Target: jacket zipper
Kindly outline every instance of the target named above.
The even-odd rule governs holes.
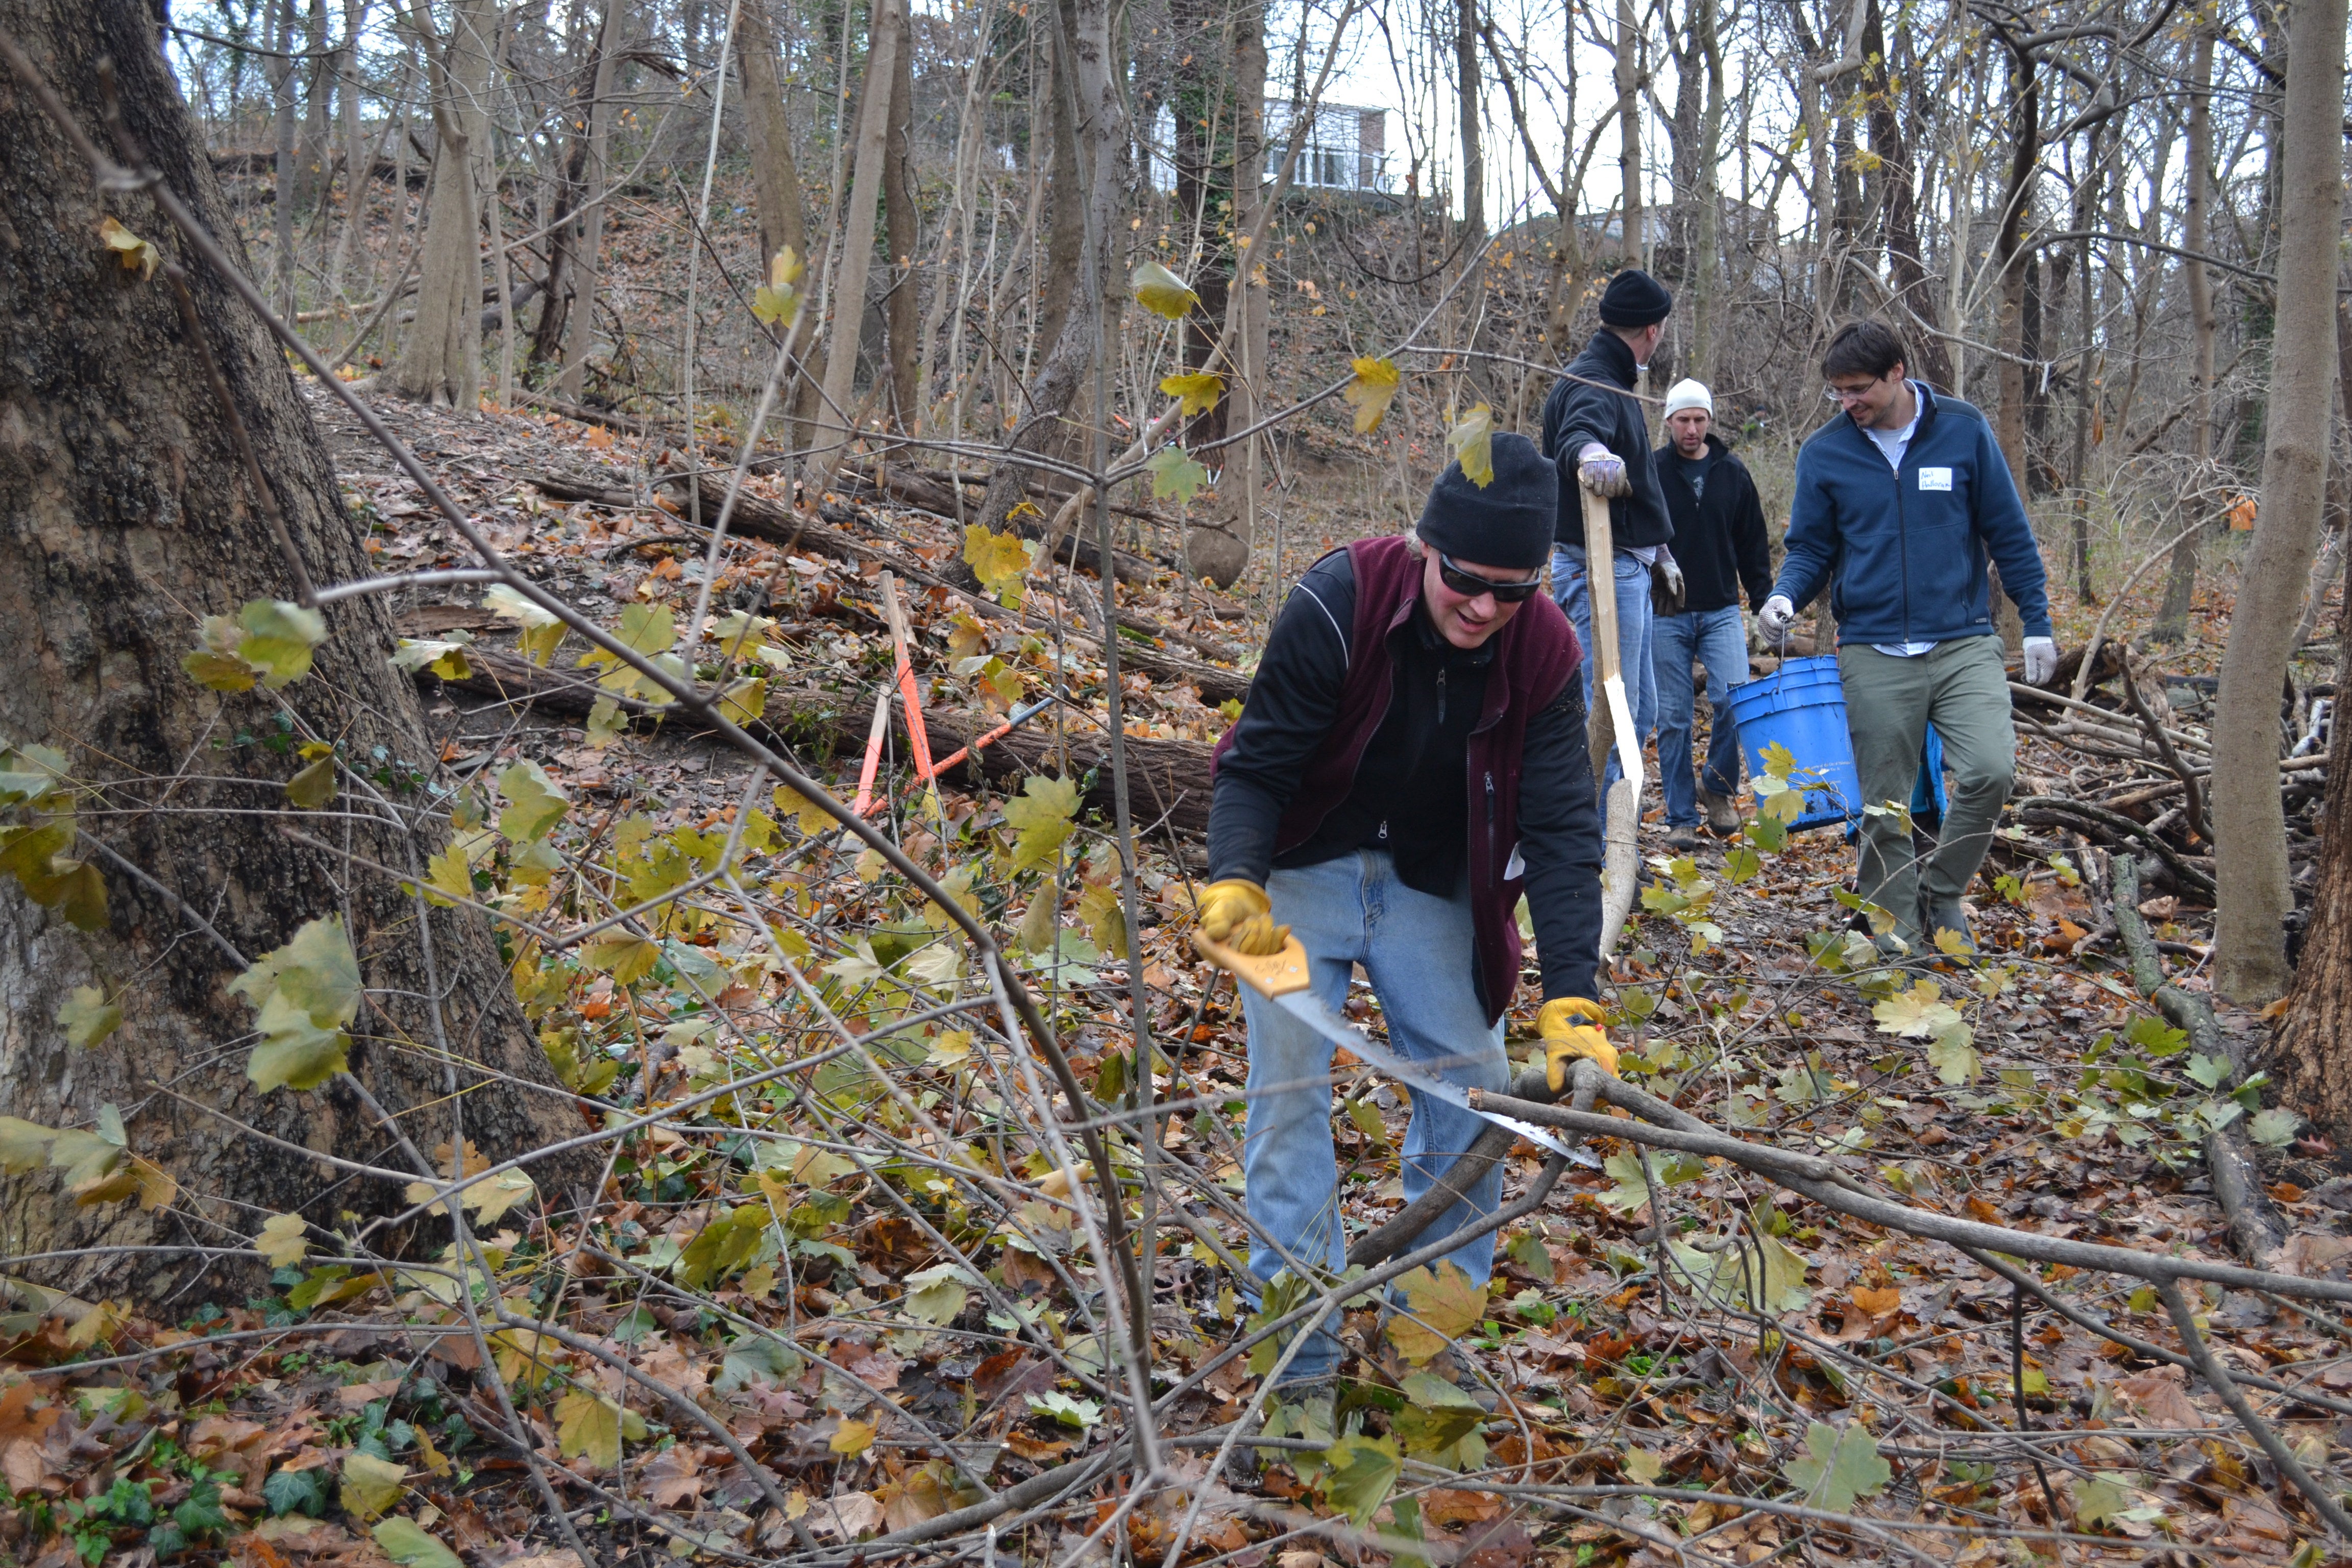
[[[1496,789],[1492,770],[1487,770],[1484,775],[1486,807],[1486,864],[1491,873],[1495,866],[1496,844]]]
[[[1441,663],[1435,680],[1436,700],[1436,721],[1441,730],[1445,721],[1446,706],[1446,665]]]

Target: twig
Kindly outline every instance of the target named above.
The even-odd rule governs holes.
[[[2217,1355],[2213,1353],[2196,1326],[2195,1319],[2177,1280],[2164,1280],[2156,1286],[2188,1353],[2213,1390],[2286,1478],[2305,1498],[2339,1540],[2352,1542],[2352,1517],[2306,1469],[2273,1429],[2255,1412]]]

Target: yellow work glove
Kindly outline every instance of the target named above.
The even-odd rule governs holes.
[[[1244,879],[1234,878],[1213,882],[1202,889],[1196,901],[1200,931],[1207,937],[1254,957],[1279,953],[1289,935],[1289,928],[1274,923],[1267,894],[1261,886]]]
[[[1545,1003],[1538,1016],[1538,1029],[1543,1042],[1549,1086],[1555,1094],[1564,1087],[1569,1062],[1575,1058],[1591,1058],[1613,1078],[1617,1075],[1618,1051],[1608,1040],[1601,1026],[1606,1013],[1599,1004],[1582,997],[1559,997]]]

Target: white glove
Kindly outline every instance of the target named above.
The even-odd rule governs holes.
[[[2022,658],[2024,682],[2029,686],[2042,687],[2055,676],[2061,652],[2053,638],[2029,637],[2022,641]]]
[[[1578,475],[1580,482],[1584,488],[1600,496],[1621,497],[1631,495],[1631,489],[1623,459],[1599,442],[1589,442],[1580,450]]]
[[[1768,642],[1776,648],[1785,642],[1789,629],[1796,616],[1796,607],[1785,595],[1774,594],[1768,598],[1757,615],[1758,624]]]
[[[1668,548],[1661,545],[1656,562],[1664,572],[1670,595],[1679,602],[1685,595],[1685,581],[1683,572]]]

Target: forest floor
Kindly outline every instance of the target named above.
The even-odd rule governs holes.
[[[1135,752],[1144,984],[1171,1176],[1154,1284],[1151,1367],[1161,1393],[1209,1368],[1160,1412],[1171,1487],[1139,1497],[1116,1464],[1076,1494],[941,1544],[1025,1563],[1133,1559],[1258,1566],[1816,1562],[2319,1563],[2326,1532],[2200,1379],[2089,1332],[1948,1247],[1841,1216],[1738,1166],[1606,1140],[1498,1243],[1495,1285],[1465,1300],[1444,1275],[1407,1283],[1414,1305],[1501,1403],[1488,1416],[1430,1373],[1432,1344],[1352,1310],[1339,1400],[1278,1410],[1251,1463],[1207,1469],[1265,1369],[1218,1356],[1253,1316],[1232,1275],[1245,1042],[1231,980],[1194,959],[1187,941],[1209,746],[1263,637],[1262,606],[1160,574],[1120,590],[1125,705]],[[1098,1327],[1103,1297],[1038,1141],[991,1093],[990,1042],[943,1018],[865,1075],[815,1076],[808,1093],[709,1098],[619,1138],[603,1199],[590,1212],[483,1214],[507,1302],[546,1327],[493,1335],[494,1369],[446,1302],[391,1274],[289,1258],[266,1291],[198,1305],[169,1325],[86,1308],[19,1320],[0,1406],[0,1552],[39,1567],[236,1558],[240,1563],[582,1568],[530,1482],[543,1471],[593,1556],[762,1561],[904,1530],[1125,1440]],[[1833,830],[1665,857],[1653,813],[1651,887],[1612,969],[1625,1077],[1743,1139],[1821,1156],[1874,1193],[2038,1234],[2231,1261],[2231,1241],[2199,1151],[2205,1126],[2245,1108],[2290,1238],[2283,1267],[2342,1279],[2352,1258],[2352,1178],[2166,1024],[2115,954],[2103,852],[2039,826],[2003,842],[1973,903],[1981,952],[1924,971],[1880,969],[1847,942],[1852,853]],[[1023,960],[1099,1111],[1136,1088],[1104,721],[1097,583],[1041,571],[1020,598],[971,586],[954,520],[845,492],[803,525],[754,478],[762,536],[729,543],[710,612],[764,669],[766,721],[845,799],[892,655],[882,566],[904,595],[935,751],[1060,685],[1067,700],[926,798],[905,768],[901,717],[877,784],[898,842],[984,912]],[[424,765],[455,799],[529,761],[568,798],[553,891],[499,847],[469,855],[460,883],[490,907],[582,926],[611,907],[562,889],[645,889],[663,852],[691,859],[735,828],[771,928],[861,1037],[923,1009],[958,980],[923,959],[921,910],[873,856],[831,850],[730,752],[677,726],[590,712],[575,639],[541,669],[508,652],[515,626],[472,601],[435,591],[391,608],[446,678],[423,677],[436,755]],[[527,572],[610,626],[684,625],[700,587],[703,541],[655,442],[537,413],[461,418],[383,401],[391,426]],[[518,952],[520,988],[590,1127],[625,1124],[760,1066],[761,1046],[809,1037],[792,967],[755,962],[726,917],[688,901],[645,953]],[[2199,1304],[2220,1354],[2296,1390],[2261,1402],[2312,1469],[2352,1475],[2352,1331],[2273,1297],[2210,1289]],[[386,573],[464,563],[423,498],[349,420],[314,395],[370,552]],[[1350,1233],[1396,1213],[1403,1097],[1343,1060],[1348,1110],[1336,1118]],[[875,1079],[881,1074],[1033,1196],[1000,1226],[972,1192],[854,1156],[860,1138],[920,1139]],[[2057,1265],[2038,1276],[2052,1295],[2159,1347],[2179,1344],[2151,1289]],[[2146,903],[2178,986],[2202,991],[2207,910],[2180,885]],[[1760,1314],[1708,1288],[1725,1237],[1745,1229],[1766,1276]],[[2034,739],[2021,758],[2020,796],[2075,788],[2084,757]],[[1522,1142],[1507,1164],[1507,1198],[1536,1180],[1539,1152]],[[502,1435],[498,1380],[522,1411],[531,1452]],[[2252,1041],[2264,1021],[2221,1005],[2221,1028]],[[552,476],[604,499],[564,502],[533,481]],[[1530,1049],[1532,1002],[1513,1016],[1514,1058]],[[1349,1011],[1377,1035],[1379,1003],[1361,986]],[[977,1278],[940,1248],[943,1231],[982,1265]]]

